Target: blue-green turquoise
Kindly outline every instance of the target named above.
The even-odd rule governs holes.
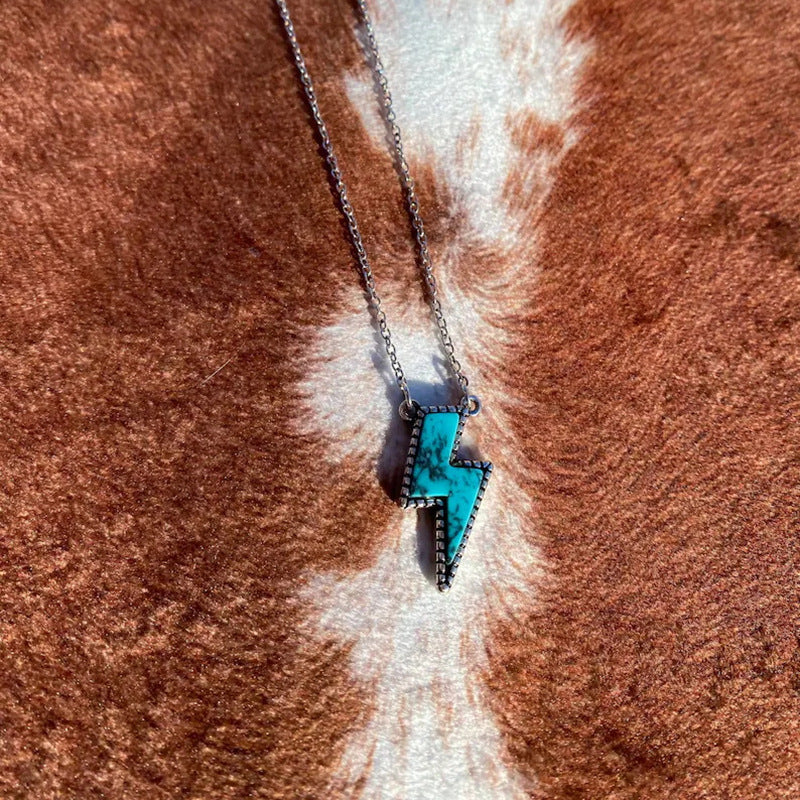
[[[437,412],[425,414],[415,458],[409,498],[446,498],[446,560],[448,564],[452,562],[464,535],[484,477],[484,470],[477,467],[456,466],[450,463],[453,452],[460,416],[458,412]]]

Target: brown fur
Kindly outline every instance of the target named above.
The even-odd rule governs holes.
[[[530,624],[499,633],[491,676],[498,713],[506,720],[511,751],[539,777],[543,797],[686,798],[794,797],[798,795],[800,688],[797,534],[800,503],[800,431],[796,418],[800,373],[795,325],[800,292],[797,208],[800,197],[795,171],[800,153],[793,132],[800,123],[794,53],[800,33],[787,4],[681,4],[585,2],[571,20],[598,48],[583,89],[591,104],[581,121],[586,134],[564,163],[544,221],[543,273],[519,364],[518,388],[532,411],[516,421],[532,464],[546,475],[536,492],[541,546],[555,573]]]
[[[311,571],[363,569],[386,543],[374,534],[397,510],[362,464],[343,463],[340,482],[318,456],[326,442],[292,432],[298,361],[316,326],[335,320],[354,268],[276,16],[269,4],[107,3],[7,4],[0,36],[8,72],[3,82],[3,313],[0,347],[2,525],[0,793],[8,797],[322,797],[345,732],[361,721],[366,703],[346,674],[346,653],[302,647],[296,589]],[[527,411],[515,420],[537,510],[538,541],[553,572],[529,617],[495,632],[487,684],[513,760],[538,778],[541,798],[793,797],[800,791],[797,510],[800,505],[797,314],[800,297],[797,153],[797,24],[791,3],[670,3],[585,0],[570,21],[597,49],[585,79],[581,142],[563,164],[542,224],[541,278],[530,319],[519,321],[519,362],[508,369]],[[381,242],[383,285],[402,287],[407,279],[388,256],[407,252],[408,230],[388,156],[373,146],[341,91],[341,72],[360,63],[348,4],[295,2],[297,21],[368,242]],[[447,237],[449,198],[424,168],[418,175],[433,242]],[[518,134],[532,149],[560,146],[560,133],[522,119]]]

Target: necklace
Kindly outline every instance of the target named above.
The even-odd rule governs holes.
[[[461,393],[458,405],[422,406],[413,399],[393,341],[361,235],[325,122],[321,114],[313,84],[299,45],[286,0],[275,0],[291,47],[293,56],[325,156],[325,161],[337,193],[340,210],[344,215],[369,307],[384,343],[387,356],[403,399],[399,407],[399,415],[413,425],[398,503],[405,508],[433,508],[435,512],[435,559],[437,586],[443,592],[450,588],[459,565],[492,470],[492,463],[458,458],[457,451],[466,419],[480,412],[481,404],[477,397],[468,393],[468,380],[457,357],[440,302],[414,183],[403,150],[401,133],[397,124],[388,82],[380,56],[374,30],[365,0],[354,0],[366,35],[367,54],[380,88],[384,120],[389,127],[417,247],[417,253],[425,291],[448,363]]]

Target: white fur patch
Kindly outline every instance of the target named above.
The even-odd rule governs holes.
[[[581,42],[566,41],[560,24],[572,0],[457,0],[449,2],[384,0],[376,5],[376,31],[399,122],[409,154],[431,163],[453,193],[457,209],[467,214],[474,235],[493,244],[515,245],[519,220],[509,214],[505,193],[507,178],[524,168],[528,191],[543,198],[549,187],[552,156],[543,152],[539,159],[523,158],[512,140],[511,122],[521,113],[533,113],[544,123],[563,125],[575,112],[575,85],[588,48]],[[371,80],[352,76],[347,79],[348,94],[377,142],[384,146],[385,134]],[[574,139],[565,128],[568,147]]]
[[[526,532],[520,523],[529,510],[527,498],[508,477],[487,493],[452,590],[445,596],[423,577],[418,563],[416,513],[399,511],[394,540],[371,568],[352,577],[320,576],[313,581],[305,595],[318,608],[317,635],[353,645],[350,656],[353,675],[368,688],[374,708],[366,727],[351,734],[332,787],[345,793],[366,776],[363,797],[417,800],[434,797],[473,798],[527,797],[531,783],[504,763],[502,738],[483,698],[482,674],[486,667],[485,620],[497,619],[519,604],[538,571],[535,551],[524,543]],[[512,538],[517,546],[505,551]]]
[[[387,546],[372,567],[354,576],[317,575],[302,592],[309,605],[309,637],[349,645],[352,676],[370,693],[371,715],[363,728],[349,735],[331,790],[361,787],[361,798],[415,800],[438,796],[480,800],[527,797],[536,776],[521,775],[507,759],[500,730],[483,696],[482,674],[486,667],[486,639],[491,625],[532,604],[541,565],[532,541],[531,503],[516,472],[520,448],[507,423],[515,404],[503,381],[503,366],[515,357],[506,321],[526,313],[535,276],[536,232],[526,229],[508,198],[509,179],[521,176],[528,209],[539,207],[551,188],[561,154],[546,150],[524,155],[513,141],[512,126],[526,114],[562,128],[566,150],[576,138],[568,127],[575,110],[575,85],[588,49],[584,43],[566,39],[561,22],[571,3],[566,0],[454,0],[450,2],[382,0],[376,10],[376,30],[411,166],[427,161],[453,198],[458,230],[443,252],[433,253],[446,315],[462,362],[486,410],[467,424],[465,444],[476,435],[481,456],[494,462],[495,470],[451,593],[441,595],[419,566],[416,512],[398,510],[388,531],[374,532]],[[348,307],[337,323],[321,331],[307,365],[309,377],[299,388],[309,413],[300,425],[328,435],[330,457],[359,456],[370,469],[376,464],[399,399],[358,287],[354,286]],[[388,295],[384,300],[398,351],[415,396],[423,403],[453,401],[443,388],[442,358],[431,319],[414,303]],[[348,94],[380,148],[386,141],[369,76],[347,77]],[[478,246],[501,252],[507,269],[499,276],[459,281],[459,255]],[[407,442],[399,443],[397,457],[402,462]]]

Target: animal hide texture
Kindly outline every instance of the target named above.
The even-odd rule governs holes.
[[[275,798],[622,800],[794,798],[800,796],[800,428],[800,140],[800,19],[791,0],[697,0],[375,0],[375,22],[453,338],[484,411],[468,423],[464,450],[492,460],[495,470],[452,591],[440,596],[430,579],[428,526],[395,504],[409,431],[358,281],[351,251],[277,11],[269,2],[8,0],[0,12],[0,162],[2,169],[0,384],[0,796],[7,798]],[[412,391],[425,404],[453,401],[419,278],[408,220],[350,0],[289,0]]]

